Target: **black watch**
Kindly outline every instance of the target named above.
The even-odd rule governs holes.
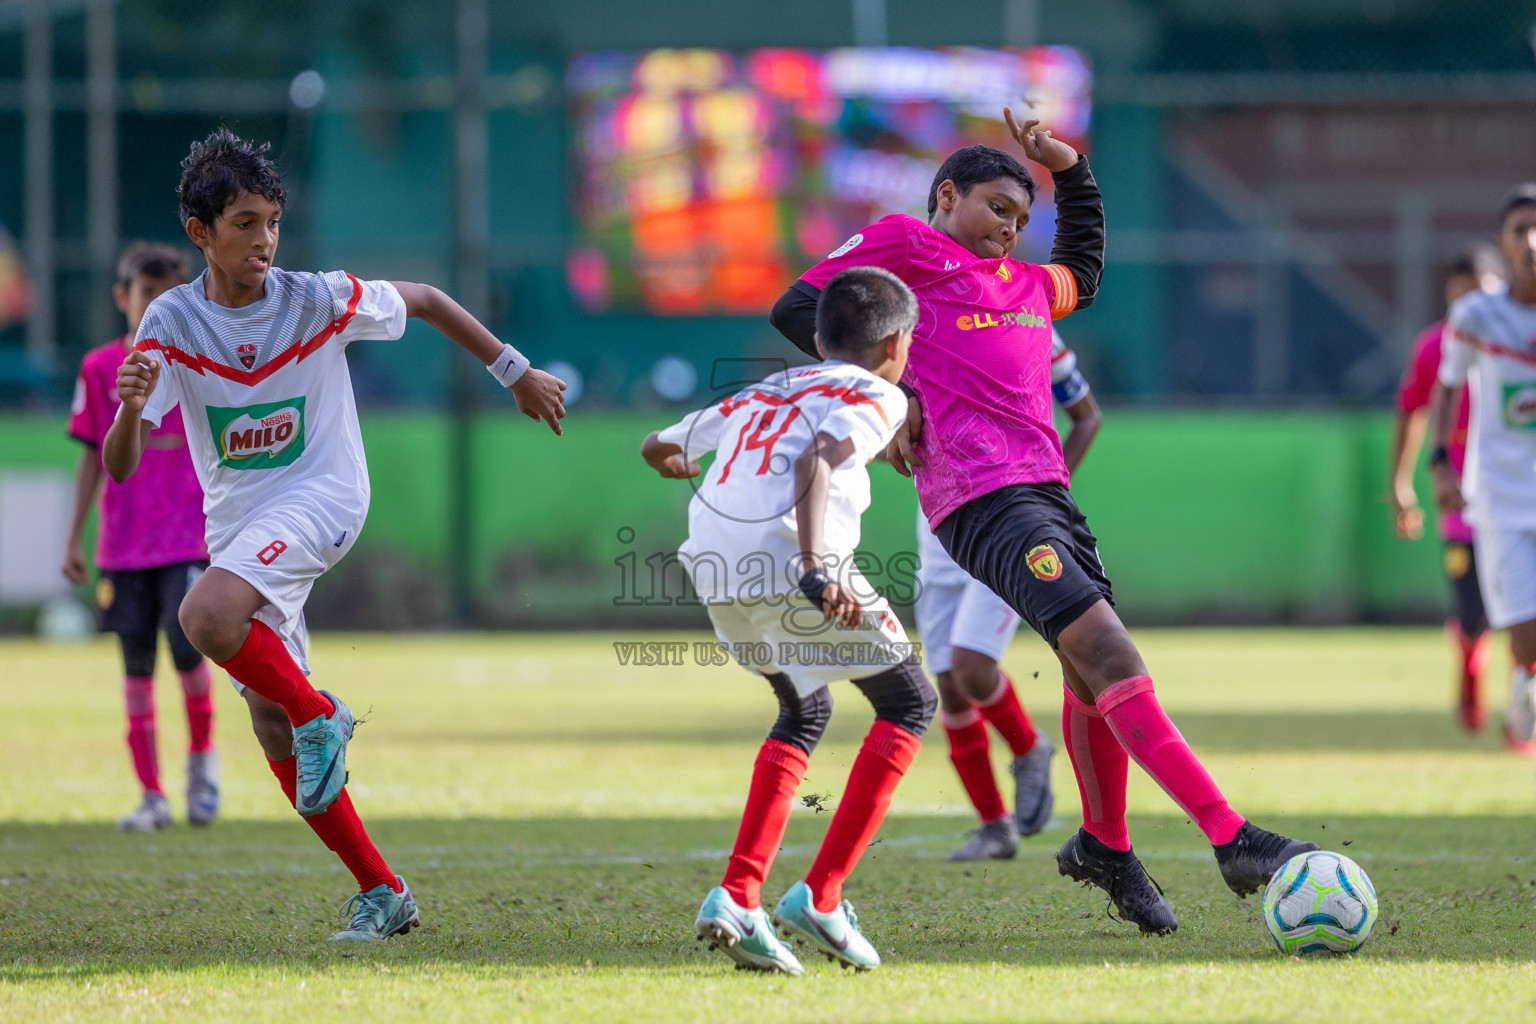
[[[832,581],[830,576],[824,568],[816,568],[806,572],[799,581],[798,586],[803,595],[819,608],[822,602],[822,597],[826,588]]]
[[[1438,465],[1449,461],[1449,454],[1446,445],[1437,445],[1431,450],[1428,461],[1429,467],[1434,467]]]

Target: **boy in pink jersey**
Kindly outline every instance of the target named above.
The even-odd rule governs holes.
[[[1451,587],[1453,614],[1445,626],[1458,651],[1460,665],[1457,710],[1459,722],[1468,732],[1481,729],[1486,716],[1481,703],[1481,676],[1487,664],[1490,635],[1476,569],[1473,530],[1460,511],[1439,513],[1438,532],[1444,548],[1443,569]],[[1423,533],[1423,517],[1413,485],[1413,471],[1424,436],[1430,401],[1440,367],[1445,320],[1432,323],[1418,336],[1397,393],[1389,468],[1388,498],[1398,538],[1416,541]],[[1444,290],[1447,309],[1463,295],[1478,290],[1493,291],[1504,281],[1504,268],[1496,251],[1477,246],[1460,255],[1446,270]],[[1464,466],[1470,406],[1465,390],[1458,401],[1455,427],[1447,446],[1449,463],[1459,480]]]
[[[896,273],[917,295],[921,311],[902,385],[911,394],[908,421],[887,452],[894,466],[914,475],[922,510],[944,548],[962,569],[997,593],[1056,650],[1064,672],[1063,730],[1083,801],[1084,825],[1057,853],[1060,873],[1105,890],[1123,918],[1147,932],[1170,934],[1178,922],[1131,850],[1124,814],[1129,756],[1135,759],[1208,836],[1226,884],[1241,897],[1259,890],[1286,859],[1317,847],[1260,829],[1232,809],[1159,704],[1146,666],[1116,613],[1094,538],[1070,494],[1061,445],[1051,421],[1051,321],[1092,302],[1103,269],[1104,230],[1103,204],[1085,158],[1029,120],[1021,126],[1004,110],[1009,132],[1028,156],[1052,171],[1058,219],[1050,265],[1036,266],[1010,258],[1034,197],[1034,180],[1015,157],[983,145],[957,150],[939,168],[929,192],[927,221],[892,215],[860,231],[790,287],[772,311],[775,327],[809,352],[811,312],[821,285],[847,265],[874,264]]]
[[[124,691],[128,721],[127,744],[142,792],[140,805],[117,823],[122,830],[151,831],[171,825],[171,812],[160,781],[153,690],[158,634],[163,629],[181,682],[188,723],[187,821],[198,826],[212,822],[219,807],[218,762],[212,739],[211,673],[201,654],[188,641],[177,619],[177,610],[187,590],[207,566],[202,491],[191,462],[181,416],[169,416],[152,432],[140,474],[124,484],[108,480],[101,492],[95,563],[100,575],[96,589],[102,628],[118,634],[124,663]],[[113,299],[127,321],[128,333],[85,354],[77,382],[68,433],[85,446],[77,467],[74,507],[62,570],[73,583],[84,584],[89,579],[81,535],[102,476],[100,448],[120,404],[116,386],[117,369],[127,355],[146,309],[156,297],[187,280],[190,263],[185,253],[167,245],[138,242],[127,248],[119,260]]]

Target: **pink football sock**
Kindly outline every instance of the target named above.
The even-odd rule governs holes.
[[[1080,793],[1083,811],[1083,829],[1111,849],[1125,851],[1131,847],[1125,816],[1129,758],[1097,708],[1082,701],[1064,681],[1063,734]]]
[[[1097,695],[1096,706],[1126,751],[1180,807],[1202,831],[1214,846],[1232,842],[1245,819],[1230,808],[1216,785],[1162,709],[1155,695],[1151,678],[1146,675],[1120,680]]]
[[[189,671],[180,673],[180,677],[189,729],[189,753],[204,753],[212,748],[212,725],[214,708],[211,690],[212,675],[206,659]]]
[[[162,794],[158,770],[155,709],[153,699],[153,676],[139,677],[129,676],[123,681],[128,724],[127,741],[135,773],[145,793]]]

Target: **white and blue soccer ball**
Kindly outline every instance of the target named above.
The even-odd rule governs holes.
[[[1329,851],[1312,851],[1292,857],[1274,874],[1264,892],[1262,907],[1264,922],[1277,948],[1285,955],[1355,952],[1366,942],[1379,915],[1375,889],[1364,871],[1351,858]]]

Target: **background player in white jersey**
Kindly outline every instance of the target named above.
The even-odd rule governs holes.
[[[1019,700],[1012,680],[998,664],[1022,621],[1003,599],[957,566],[934,535],[920,512],[917,524],[919,566],[916,617],[928,667],[937,679],[942,721],[953,764],[981,824],[964,846],[950,854],[950,861],[1013,858],[1019,837],[1037,834],[1049,820],[1053,805],[1049,771],[1053,748],[1048,736],[1037,731]],[[1102,415],[1071,350],[1053,327],[1051,355],[1051,385],[1054,401],[1070,416],[1071,429],[1061,443],[1067,472],[1074,473],[1099,429]],[[1011,771],[1015,781],[1014,814],[1009,816],[999,791],[990,758],[988,723],[1000,733],[1013,755]]]
[[[777,904],[772,919],[833,960],[864,970],[879,966],[879,955],[862,933],[841,888],[883,820],[896,786],[912,762],[938,702],[896,617],[852,561],[870,494],[866,464],[885,448],[906,415],[907,399],[898,386],[917,316],[917,299],[899,279],[882,269],[857,266],[828,281],[816,313],[816,340],[826,362],[777,374],[646,439],[641,454],[666,478],[698,476],[698,458],[713,449],[717,454],[689,507],[689,537],[679,553],[720,639],[743,666],[766,677],[779,701],[779,716],[758,754],[738,836],[722,882],[707,894],[695,922],[696,935],[721,946],[742,967],[799,974],[802,966],[777,936],[760,902],[760,890],[783,838],[794,794],[831,714],[830,682],[851,679],[874,706],[876,720],[865,738],[815,861],[804,881],[795,883]]]
[[[303,607],[315,579],[345,556],[363,525],[369,503],[369,482],[344,349],[355,340],[399,338],[409,317],[421,318],[477,358],[511,390],[522,412],[560,432],[562,384],[501,342],[449,297],[428,285],[359,280],[346,273],[286,273],[273,266],[286,190],[265,152],[222,128],[191,148],[178,189],[184,230],[208,263],[203,275],[162,295],[145,311],[133,350],[117,373],[121,408],[102,445],[104,469],[120,483],[137,468],[150,430],[180,405],[196,472],[204,491],[210,566],[182,601],[179,620],[193,645],[227,670],[248,703],[254,728],[274,774],[292,804],[356,877],[360,893],[348,902],[349,924],[334,940],[375,940],[406,932],[419,921],[413,895],[373,847],[346,791],[345,749],[355,722],[345,703],[309,684]]]
[[[1536,692],[1531,679],[1536,669],[1536,182],[1517,187],[1502,206],[1498,245],[1510,269],[1509,287],[1492,292],[1473,291],[1455,302],[1448,313],[1437,388],[1431,402],[1434,445],[1430,459],[1436,503],[1447,512],[1463,511],[1475,531],[1477,569],[1490,626],[1508,629],[1515,666],[1503,727],[1506,743],[1524,753],[1536,753]],[[1459,484],[1449,458],[1455,396],[1464,384],[1470,388],[1470,425],[1464,474]]]

